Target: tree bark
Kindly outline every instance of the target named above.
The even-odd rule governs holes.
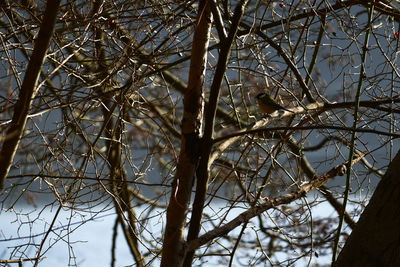
[[[192,50],[188,87],[184,94],[184,111],[181,128],[181,143],[180,152],[169,204],[167,210],[167,222],[164,235],[161,266],[170,266],[175,267],[183,265],[185,242],[184,243],[183,235],[195,173],[199,161],[200,134],[203,115],[203,88],[207,57],[207,50],[209,42],[211,27],[211,13],[207,0],[199,1],[198,17],[196,22]]]
[[[37,39],[35,41],[34,48],[25,75],[20,91],[18,99],[14,107],[14,114],[9,128],[6,132],[6,139],[3,144],[0,154],[0,190],[2,190],[4,186],[4,182],[8,175],[21,138],[26,124],[28,113],[30,109],[31,103],[37,90],[36,86],[44,59],[52,37],[56,20],[57,12],[60,4],[60,0],[48,0],[46,6],[44,16],[42,21]]]
[[[370,267],[374,266],[378,267],[385,266],[400,266],[400,233],[399,229],[400,223],[400,150],[390,164],[385,175],[377,187],[368,205],[359,220],[355,228],[351,234],[333,266],[357,266]]]
[[[210,94],[205,113],[205,121],[204,134],[201,140],[200,156],[199,165],[197,170],[196,191],[195,197],[193,205],[187,241],[189,242],[197,238],[200,231],[201,223],[206,196],[208,188],[210,166],[211,164],[210,159],[213,143],[212,141],[214,132],[215,118],[221,88],[221,84],[226,71],[232,44],[234,43],[239,25],[243,15],[247,2],[247,0],[240,1],[235,9],[229,34],[221,43],[222,44],[214,77],[210,90]],[[195,250],[185,252],[185,259],[183,263],[184,267],[192,266]]]

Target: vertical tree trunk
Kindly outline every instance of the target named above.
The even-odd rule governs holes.
[[[204,205],[208,188],[210,165],[211,164],[210,159],[213,143],[212,141],[214,133],[215,117],[223,78],[226,72],[232,45],[234,42],[240,22],[244,13],[245,8],[248,2],[247,0],[241,0],[236,6],[228,36],[221,41],[221,47],[219,55],[218,62],[213,81],[211,85],[209,99],[204,118],[205,120],[204,134],[201,140],[201,144],[199,165],[197,171],[196,196],[195,194],[187,241],[191,241],[197,238],[200,231],[201,221],[203,214]],[[185,267],[192,266],[195,250],[186,253],[183,265]]]
[[[385,266],[400,266],[400,192],[400,150],[396,156],[390,164],[384,177],[380,182],[355,228],[351,234],[333,266],[341,267],[346,266],[361,266],[365,267],[372,266],[380,267]]]
[[[195,23],[195,29],[192,50],[188,87],[184,95],[184,111],[181,128],[182,128],[181,143],[179,158],[169,204],[167,211],[167,224],[165,230],[161,266],[171,266],[176,267],[182,265],[184,254],[184,243],[183,234],[187,216],[191,192],[199,156],[198,149],[199,151],[200,132],[203,113],[203,98],[202,98],[204,78],[207,59],[207,50],[209,41],[211,26],[211,15],[207,0],[199,1],[199,7],[197,20]]]

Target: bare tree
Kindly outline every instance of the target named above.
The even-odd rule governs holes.
[[[28,201],[23,212],[37,211],[39,215],[29,221],[49,220],[38,244],[16,243],[3,252],[1,263],[32,261],[38,266],[55,244],[73,235],[72,221],[74,216],[91,217],[81,221],[77,228],[112,210],[115,215],[114,234],[109,243],[112,267],[117,265],[117,233],[121,231],[130,250],[133,266],[187,266],[218,263],[234,266],[300,266],[312,263],[322,265],[334,262],[353,229],[358,229],[356,223],[391,161],[399,147],[397,118],[400,112],[398,91],[399,4],[385,1],[231,1],[79,1],[4,1],[0,3],[1,79],[0,122],[2,149],[0,157],[0,178],[2,212],[14,210],[16,218],[23,213],[13,208]],[[255,95],[266,92],[289,111],[264,114],[257,108]],[[57,224],[63,211],[70,211],[68,226]],[[77,265],[73,250],[73,242],[68,242],[70,253],[69,265]],[[49,206],[56,211],[50,220],[41,216]],[[343,251],[361,242],[359,238],[350,238]],[[392,248],[399,245],[389,240],[379,240]],[[349,262],[342,256],[338,259],[343,266]],[[363,214],[361,221],[370,222],[370,217]],[[390,235],[394,228],[388,227],[384,233]],[[159,225],[155,232],[154,217]],[[387,204],[372,198],[379,205]]]

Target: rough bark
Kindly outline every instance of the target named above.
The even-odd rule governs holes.
[[[400,223],[400,150],[396,156],[390,164],[385,175],[377,187],[368,205],[359,220],[355,228],[351,234],[333,266],[359,266],[368,267],[377,266],[400,266],[400,233],[399,229]]]

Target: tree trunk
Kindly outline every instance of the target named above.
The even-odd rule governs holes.
[[[199,158],[200,136],[202,117],[203,119],[203,89],[207,59],[207,52],[211,29],[211,13],[207,1],[200,1],[194,35],[191,59],[188,87],[184,94],[184,110],[181,128],[181,144],[179,157],[174,181],[169,204],[167,210],[167,223],[165,229],[162,253],[161,267],[176,267],[182,265],[184,257],[184,233],[190,198],[196,170]]]
[[[337,260],[333,266],[361,266],[365,267],[372,266],[400,266],[400,230],[399,232],[400,223],[400,150],[389,166],[385,175],[376,189],[374,194],[351,235],[350,235]]]

